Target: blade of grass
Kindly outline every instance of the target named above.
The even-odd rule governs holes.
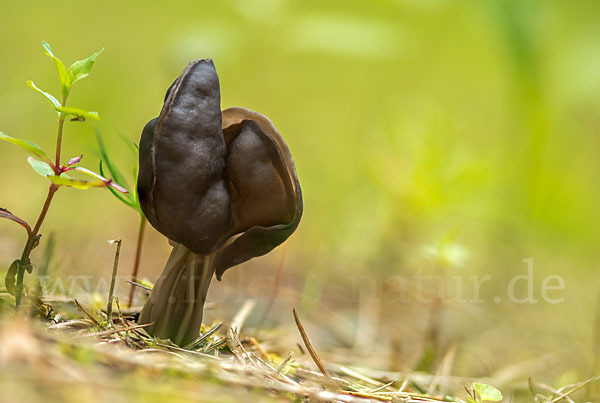
[[[189,350],[195,348],[206,340],[220,329],[222,325],[222,322],[219,322],[205,333],[187,345],[183,347],[184,349]]]
[[[564,399],[585,386],[600,379],[600,375],[595,377],[591,378],[579,384],[570,390],[558,396],[549,402],[550,403],[554,403],[559,402],[559,401]]]

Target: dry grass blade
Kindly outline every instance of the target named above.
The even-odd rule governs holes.
[[[408,382],[409,382],[408,378],[405,378],[402,383],[400,387],[399,387],[397,392],[395,393],[399,394],[403,393],[407,386],[408,386]]]
[[[88,329],[95,324],[89,320],[83,319],[75,319],[53,324],[48,327],[50,329],[57,330],[70,331]]]
[[[138,325],[127,327],[117,329],[117,328],[104,331],[87,334],[83,336],[81,337],[83,338],[94,337],[103,337],[117,333],[130,331],[147,327],[151,326],[155,323],[153,322],[151,323]]]
[[[273,379],[277,380],[296,385],[299,385],[299,383],[291,379],[285,375],[280,373],[268,363],[266,362],[256,355],[252,353],[249,353],[252,357],[264,366],[268,371],[274,375]]]
[[[448,350],[444,356],[439,366],[434,378],[429,387],[426,394],[433,394],[437,387],[440,386],[440,394],[444,394],[444,388],[445,386],[443,381],[450,375],[457,349],[457,345],[455,342]]]
[[[252,357],[247,351],[242,344],[237,333],[236,333],[230,329],[229,334],[230,338],[228,338],[228,344],[230,348],[234,354],[241,362],[245,362],[246,360],[256,367],[257,364]]]
[[[555,403],[566,398],[578,390],[591,383],[596,381],[600,379],[600,376],[596,376],[594,377],[589,379],[577,385],[570,390],[558,396],[550,401],[549,403]]]
[[[237,359],[241,362],[244,362],[246,357],[249,358],[239,339],[239,334],[247,318],[250,314],[256,303],[255,300],[249,299],[251,300],[246,300],[243,306],[233,319],[229,329],[228,330],[226,340],[229,348]]]
[[[358,397],[375,400],[389,402],[394,400],[394,398],[393,397],[377,395],[368,393],[346,391],[341,392],[350,396]]]
[[[87,312],[75,298],[74,301],[76,305],[96,326],[99,326],[100,324],[91,314]]]
[[[337,385],[333,379],[331,375],[318,355],[312,345],[301,322],[295,309],[293,309],[293,313],[295,321],[304,343],[310,355],[321,373],[333,383]]]
[[[555,389],[550,386],[540,382],[534,381],[532,377],[529,377],[528,382],[529,389],[534,398],[538,395],[536,389],[542,390],[546,392],[550,392],[554,396],[558,396],[563,393]],[[575,403],[570,397],[566,396],[563,398],[569,403]],[[544,397],[545,400],[551,399],[545,396]]]
[[[149,292],[152,291],[152,288],[134,281],[126,280],[124,281],[135,287],[137,287]]]
[[[287,357],[279,366],[276,371],[278,372],[276,373],[281,373],[285,367],[289,364],[293,357],[293,352],[289,352]]]
[[[252,336],[248,339],[252,345],[259,351],[264,360],[270,360],[269,354],[268,353],[263,347],[260,343],[255,337]]]
[[[338,369],[341,373],[346,375],[357,379],[376,387],[378,387],[382,386],[382,383],[376,380],[366,376],[350,368],[342,366]]]
[[[196,347],[205,341],[220,329],[222,325],[222,322],[219,322],[205,333],[184,347],[184,349],[188,350],[192,349]]]
[[[371,394],[379,392],[386,388],[391,386],[394,382],[395,381],[391,381],[386,384],[384,384],[370,391]]]
[[[247,318],[256,305],[256,301],[252,299],[247,299],[244,303],[242,307],[238,312],[234,318],[231,323],[230,328],[233,331],[239,336],[241,330]]]

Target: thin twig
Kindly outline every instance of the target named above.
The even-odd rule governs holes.
[[[293,313],[295,321],[301,336],[306,347],[309,353],[316,365],[324,376],[329,379],[334,383],[335,383],[331,375],[318,355],[312,345],[301,322],[295,309],[293,309]]]
[[[113,297],[116,278],[117,275],[119,258],[122,241],[121,239],[115,239],[117,240],[108,241],[112,244],[116,243],[117,245],[114,258],[113,269],[110,288],[109,293],[106,312],[107,312],[107,319],[110,326],[114,326],[112,319],[113,303]]]
[[[137,282],[127,280],[124,281],[135,287],[138,287],[144,290],[149,292],[152,291],[152,288]]]
[[[91,314],[87,312],[75,298],[74,300],[75,304],[96,326],[100,326],[100,324]]]
[[[104,331],[87,334],[83,336],[81,337],[83,338],[94,337],[101,337],[114,334],[115,333],[124,332],[133,330],[147,327],[151,326],[155,323],[154,322],[147,324],[142,324],[123,328],[117,329],[112,329]]]
[[[135,289],[133,283],[137,281],[139,269],[139,265],[141,260],[141,255],[143,240],[145,226],[147,221],[144,215],[140,214],[140,225],[139,225],[134,264],[132,271],[131,283],[132,285],[130,289],[128,303],[128,307],[132,306]]]

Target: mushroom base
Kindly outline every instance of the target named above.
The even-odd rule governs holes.
[[[170,255],[164,270],[143,307],[138,320],[138,324],[154,324],[145,329],[151,334],[162,339],[168,339],[180,346],[184,346],[198,338],[203,315],[203,308],[210,283],[215,269],[212,263],[212,255],[199,255],[192,252],[183,245],[176,243],[172,243],[174,247]]]

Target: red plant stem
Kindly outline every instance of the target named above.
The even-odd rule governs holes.
[[[131,281],[136,283],[139,270],[144,232],[147,220],[144,216],[140,214],[140,223],[139,227],[137,240],[136,251]],[[130,307],[132,306],[134,294],[136,286],[132,283],[129,294],[128,306]]]
[[[35,245],[38,233],[49,209],[52,200],[59,187],[53,183],[51,183],[49,188],[47,197],[33,230],[29,235],[20,259],[21,264],[18,269],[16,285],[16,305],[19,306],[21,302],[25,266],[29,261],[29,256]]]
[[[59,120],[57,140],[56,148],[56,152],[55,171],[60,169],[61,150],[63,130],[65,119],[65,115],[62,113],[60,113]],[[63,95],[61,106],[63,107],[66,105],[67,97],[69,95]],[[57,172],[57,176],[58,174],[61,172]]]
[[[17,277],[15,290],[16,306],[20,306],[22,297],[24,272],[26,266],[30,264],[29,257],[36,244],[38,237],[38,233],[49,209],[52,200],[59,187],[51,182],[49,189],[48,194],[34,228],[29,235],[21,256],[19,268],[17,273]],[[60,161],[63,130],[65,119],[65,115],[61,112],[59,116],[56,150],[56,160],[53,168],[56,175],[60,175],[61,171]],[[65,107],[68,98],[68,94],[64,94],[62,98],[61,106]]]

